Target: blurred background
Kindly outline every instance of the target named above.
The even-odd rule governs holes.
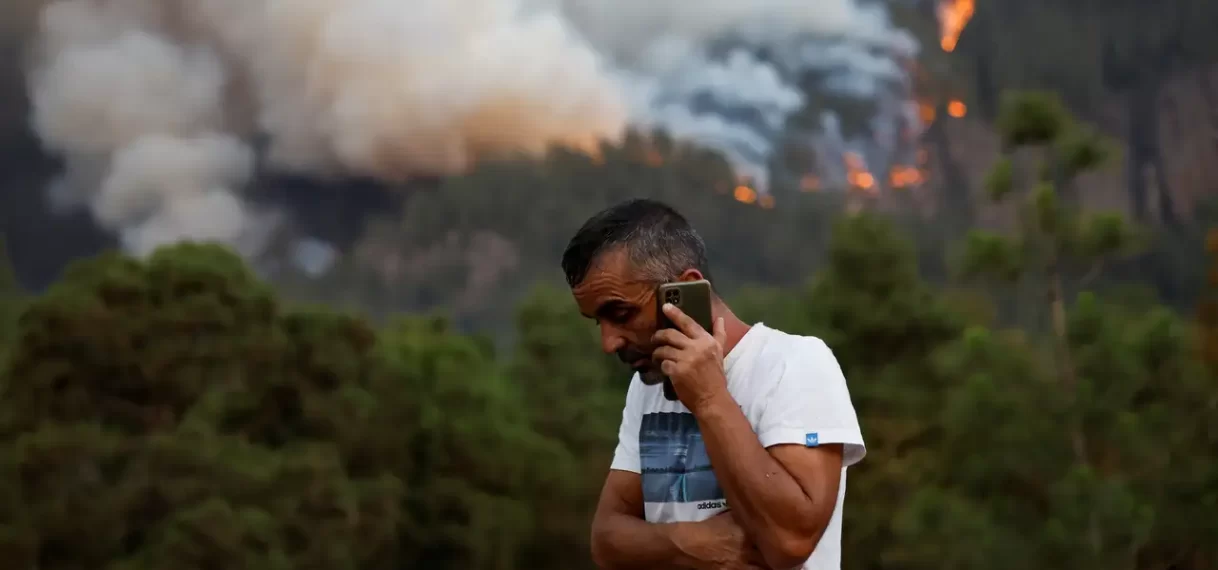
[[[827,340],[844,366],[870,454],[849,476],[842,565],[849,569],[1079,569],[1198,570],[1218,565],[1218,233],[1218,25],[1218,3],[1204,0],[297,0],[10,0],[0,7],[0,550],[11,569],[589,569],[588,522],[615,444],[629,371],[599,352],[595,326],[578,316],[557,266],[566,239],[594,211],[629,197],[662,198],[685,213],[708,241],[718,289],[744,318]]]

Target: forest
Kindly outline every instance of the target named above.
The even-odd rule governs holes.
[[[589,521],[613,451],[629,374],[615,358],[600,353],[596,327],[577,313],[558,266],[562,248],[584,218],[632,196],[664,199],[687,215],[708,243],[717,290],[744,320],[825,339],[844,369],[869,453],[849,474],[842,547],[844,568],[852,570],[1205,570],[1218,568],[1218,204],[1218,3],[1207,1],[891,0],[890,12],[925,48],[910,65],[917,105],[928,129],[911,143],[919,156],[916,173],[856,173],[849,188],[826,188],[800,175],[807,153],[794,144],[775,155],[773,186],[761,194],[739,178],[723,155],[660,130],[638,129],[594,149],[554,146],[540,157],[497,157],[454,175],[400,184],[361,179],[328,184],[272,172],[251,182],[250,195],[279,196],[297,222],[339,247],[341,254],[324,274],[247,257],[221,244],[188,240],[134,256],[84,212],[57,212],[39,189],[63,166],[30,132],[23,62],[11,56],[29,42],[45,0],[19,0],[0,13],[0,253],[0,558],[13,570],[209,570],[215,568],[353,570],[590,570]],[[873,106],[810,91],[808,104],[790,123],[811,122],[822,108],[838,111],[845,130],[865,130]]]
[[[599,353],[596,329],[576,313],[568,291],[545,281],[533,285],[511,311],[511,335],[465,332],[441,311],[376,318],[292,298],[261,279],[232,251],[211,243],[180,243],[140,260],[114,251],[75,263],[44,293],[24,294],[8,271],[0,279],[0,549],[11,567],[47,570],[90,568],[558,569],[590,567],[587,524],[612,451],[628,376],[619,363]],[[845,568],[1093,568],[1200,569],[1218,566],[1218,466],[1211,453],[1218,445],[1218,279],[1198,285],[1201,300],[1192,314],[1161,304],[1150,289],[1096,279],[1103,261],[1135,256],[1151,238],[1119,214],[1082,212],[1059,189],[1109,156],[1108,142],[1087,132],[1052,94],[1025,92],[1006,95],[998,119],[1011,154],[996,158],[986,183],[989,200],[1012,202],[1019,216],[1009,232],[973,231],[963,238],[944,275],[951,289],[927,281],[915,246],[900,223],[868,211],[839,213],[827,226],[824,253],[792,258],[791,243],[767,249],[765,216],[782,211],[753,208],[733,236],[709,234],[712,252],[755,235],[758,258],[787,256],[789,285],[736,288],[727,299],[748,320],[826,339],[845,370],[870,453],[850,476],[843,548]],[[695,207],[695,216],[730,215],[733,199]],[[553,219],[579,219],[586,212],[546,212]],[[1218,233],[1207,243],[1218,275]],[[1028,323],[1014,323],[1003,314],[1035,315]]]

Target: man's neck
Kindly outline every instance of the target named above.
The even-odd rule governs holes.
[[[746,323],[737,317],[726,304],[717,299],[714,309],[714,317],[724,319],[726,337],[723,351],[725,358],[737,346],[742,339],[749,331],[752,325]]]

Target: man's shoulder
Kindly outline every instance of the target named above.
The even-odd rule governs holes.
[[[789,365],[793,364],[798,365],[802,364],[815,363],[827,356],[832,357],[832,351],[824,340],[819,337],[811,335],[803,335],[790,333],[759,323],[753,326],[760,327],[764,333],[761,351],[765,358],[778,360]]]
[[[836,363],[825,341],[816,336],[789,333],[757,323],[753,325],[758,334],[753,338],[752,355],[743,359],[749,362],[736,372],[738,380],[733,385],[733,393],[745,408],[758,413],[771,400],[791,397],[791,391],[808,389],[808,382],[817,383],[827,370],[832,370]]]
[[[769,328],[766,332],[766,341],[762,347],[758,365],[753,369],[758,376],[751,381],[752,389],[764,394],[768,398],[789,398],[791,390],[822,390],[828,388],[836,391],[839,380],[844,382],[844,376],[838,359],[826,341],[817,336],[793,334]]]

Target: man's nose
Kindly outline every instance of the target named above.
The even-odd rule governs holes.
[[[600,327],[600,334],[602,346],[602,351],[606,354],[613,354],[624,348],[626,343],[624,338],[616,328],[602,323]]]

